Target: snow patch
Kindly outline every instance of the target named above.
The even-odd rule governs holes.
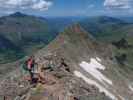
[[[113,84],[111,80],[110,80],[99,71],[100,70],[105,70],[105,66],[99,63],[96,59],[92,58],[90,59],[90,63],[88,63],[84,61],[80,63],[80,65],[83,69],[89,73],[97,79],[104,84],[106,83],[104,82],[106,82],[111,85]],[[99,60],[100,60],[100,59],[99,58]]]
[[[129,84],[129,88],[132,92],[133,91],[133,87],[130,85]]]
[[[103,61],[98,57],[96,57],[96,60],[100,62]]]
[[[98,89],[99,87],[99,91],[102,92],[103,92],[109,97],[113,100],[117,100],[117,98],[105,88],[99,84],[95,81],[90,79],[85,76],[80,72],[78,71],[74,71],[74,75],[80,78],[81,78],[87,83],[91,85],[95,85]]]

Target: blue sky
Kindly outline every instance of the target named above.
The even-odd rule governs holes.
[[[54,0],[55,4],[54,2],[54,5],[46,12],[52,15],[68,16],[80,16],[78,15],[82,16],[89,15],[89,13],[94,14],[93,12],[94,12],[101,9],[102,8],[100,0]]]
[[[32,14],[40,16],[93,16],[102,15],[119,16],[133,16],[133,0],[0,0],[0,14],[1,16],[4,15],[16,12],[16,11],[20,11],[25,13]]]

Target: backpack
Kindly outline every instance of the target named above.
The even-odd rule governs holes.
[[[25,61],[22,66],[22,68],[26,71],[28,71],[29,70],[27,66],[27,61]]]
[[[31,71],[34,66],[34,61],[33,63],[34,60],[33,59],[29,59],[27,63],[28,70],[29,68]]]

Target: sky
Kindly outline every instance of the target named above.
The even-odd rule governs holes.
[[[102,15],[119,16],[133,16],[133,0],[0,0],[0,16],[7,15],[16,12],[21,12],[29,14],[31,14],[39,16],[95,16]]]

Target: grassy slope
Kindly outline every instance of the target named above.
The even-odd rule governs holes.
[[[120,56],[124,54],[126,55],[126,59],[124,62],[123,60],[124,64],[124,65],[119,64],[119,68],[121,71],[121,73],[125,74],[126,71],[129,74],[127,75],[132,75],[133,69],[133,25],[132,23],[127,23],[121,20],[113,18],[102,16],[103,17],[98,17],[90,19],[86,19],[83,21],[79,23],[83,26],[83,28],[86,30],[91,33],[93,33],[94,36],[99,40],[106,43],[111,43],[115,41],[119,41],[121,38],[125,38],[128,42],[128,44],[132,46],[132,47],[128,48],[121,48],[119,49],[115,47],[114,48],[113,50],[114,56]]]
[[[128,34],[131,34],[133,32],[132,27],[133,29],[133,24],[130,23],[130,24],[118,19],[112,18],[113,17],[100,16],[102,17],[97,17],[85,19],[85,20],[80,22],[80,23],[84,28],[86,30],[91,33],[98,39],[102,41],[107,41],[105,42],[109,41],[108,42],[114,41],[116,40],[116,41],[124,37]]]
[[[33,16],[25,15],[20,13],[16,13],[9,16],[1,17],[0,20],[0,35],[5,38],[9,42],[13,44],[9,46],[10,45],[3,47],[7,50],[5,51],[0,48],[0,64],[2,63],[6,63],[14,61],[26,55],[30,55],[34,53],[37,50],[43,47],[47,44],[54,38],[55,38],[56,34],[53,33],[48,30],[50,29],[49,27],[46,20],[43,20],[39,18]],[[5,42],[0,41],[1,44],[2,42],[4,46],[5,44]]]

